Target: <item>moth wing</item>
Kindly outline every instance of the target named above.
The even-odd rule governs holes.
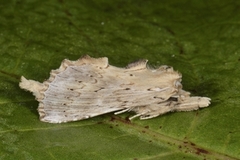
[[[165,66],[155,70],[148,69],[146,66],[148,60],[141,60],[130,64],[125,68],[119,68],[109,65],[106,57],[94,59],[88,56],[85,56],[76,61],[64,60],[59,69],[51,71],[50,78],[42,83],[31,80],[27,80],[23,78],[20,87],[33,92],[39,102],[39,106],[38,110],[40,115],[40,120],[45,122],[56,123],[75,121],[92,117],[111,112],[120,111],[119,113],[132,110],[136,112],[142,119],[149,117],[153,117],[174,110],[170,107],[161,108],[161,106],[167,106],[172,96],[178,96],[179,89],[181,89],[181,75],[173,70],[174,69]],[[185,97],[189,97],[186,91]]]

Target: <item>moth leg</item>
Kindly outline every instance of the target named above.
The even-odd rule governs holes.
[[[125,109],[114,113],[116,115],[121,114],[125,112],[135,111],[136,113],[140,111],[136,111],[140,109],[138,108],[143,108],[143,106],[140,107],[134,107]],[[146,110],[144,113],[143,109],[142,112],[135,115],[129,118],[131,120],[137,117],[138,117],[142,116],[150,111]],[[136,109],[137,108],[139,109]]]
[[[120,111],[113,113],[116,115],[121,114],[125,112],[127,112],[131,110],[131,108],[127,108],[123,110],[120,110]]]
[[[172,106],[170,105],[163,105],[159,106],[148,106],[151,107],[151,110],[148,110],[150,111],[143,114],[140,116],[140,120],[149,119],[154,118],[160,115],[173,111]]]
[[[151,115],[148,114],[140,116],[140,120],[142,120],[154,118],[160,115],[161,114],[157,114]]]
[[[138,114],[137,114],[129,118],[129,120],[131,120],[137,117],[139,117],[143,115],[144,114],[146,113],[140,113]]]
[[[169,112],[173,111],[173,106],[175,106],[174,102],[170,101],[166,101],[168,102],[164,102],[159,104],[153,104],[146,106],[142,106],[133,108],[132,111],[136,112],[136,115],[133,116],[129,118],[130,120],[137,117],[140,117],[141,120],[146,119],[150,119],[166,113]]]

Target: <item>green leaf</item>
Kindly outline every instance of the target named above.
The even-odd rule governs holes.
[[[149,159],[162,159],[166,160],[181,159],[240,159],[240,83],[239,79],[240,71],[240,36],[239,23],[240,15],[240,1],[232,1],[220,0],[216,1],[180,0],[167,1],[119,0],[112,1],[96,0],[69,1],[59,0],[24,0],[20,1],[8,0],[0,3],[0,94],[0,159],[120,159]],[[143,121],[136,119],[130,122],[126,118],[134,114],[130,113],[114,116],[112,113],[81,121],[63,124],[50,124],[39,121],[37,110],[38,103],[30,93],[20,89],[18,85],[21,75],[41,82],[48,78],[50,70],[58,68],[63,59],[75,60],[85,54],[95,57],[108,56],[110,64],[123,67],[132,61],[143,58],[148,59],[151,66],[158,66],[164,64],[170,65],[182,73],[184,89],[195,95],[211,97],[212,101],[210,107],[196,111],[166,114],[153,119]]]

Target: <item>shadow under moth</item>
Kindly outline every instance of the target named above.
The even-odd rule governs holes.
[[[111,112],[118,114],[131,111],[135,112],[136,114],[128,119],[139,117],[142,119],[148,119],[153,118],[168,112],[179,111],[189,111],[196,110],[200,108],[207,107],[210,103],[210,98],[204,97],[190,97],[190,93],[182,89],[181,80],[182,77],[180,73],[173,70],[173,68],[165,65],[155,69],[150,69],[147,65],[147,60],[141,60],[128,64],[124,69],[109,65],[108,58],[104,57],[100,58],[93,58],[87,55],[77,60],[78,61],[63,60],[59,69],[52,70],[50,74],[50,78],[42,83],[32,80],[28,80],[22,76],[20,84],[20,88],[27,90],[33,93],[39,103],[38,111],[40,115],[40,120],[45,122],[54,123],[60,123],[80,120],[89,118]]]

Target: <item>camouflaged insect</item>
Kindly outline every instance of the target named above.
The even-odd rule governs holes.
[[[42,83],[32,80],[28,80],[23,77],[21,77],[20,87],[33,93],[39,103],[38,111],[40,115],[40,120],[45,122],[54,123],[60,123],[80,120],[89,118],[111,112],[115,112],[115,114],[132,111],[137,113],[129,119],[140,117],[140,119],[149,119],[163,114],[168,112],[179,111],[189,111],[196,110],[200,108],[207,107],[210,103],[210,98],[204,97],[190,97],[190,93],[183,90],[181,83],[181,74],[173,70],[173,68],[165,65],[155,69],[149,69],[147,66],[147,60],[142,60],[129,64],[124,68],[115,67],[108,64],[108,58],[104,57],[100,58],[93,58],[89,56],[84,56],[76,61],[72,61],[64,59],[59,69],[52,70],[50,74],[50,78]]]

